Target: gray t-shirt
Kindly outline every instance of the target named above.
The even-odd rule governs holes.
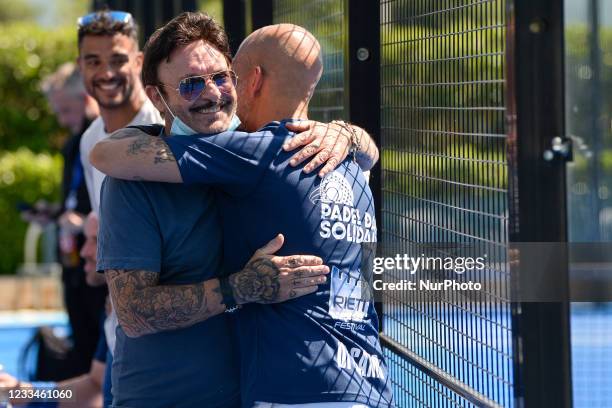
[[[102,186],[98,251],[98,270],[119,269],[138,269],[160,273],[159,285],[187,284],[201,282],[214,277],[220,271],[221,233],[214,198],[207,189],[200,186],[190,187],[179,184],[125,181],[107,177]],[[112,390],[115,407],[234,407],[239,405],[238,365],[233,352],[233,342],[226,313],[187,328],[162,332],[129,339],[118,326],[112,375]]]

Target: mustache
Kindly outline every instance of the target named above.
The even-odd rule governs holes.
[[[209,109],[218,105],[221,109],[228,105],[232,102],[231,98],[223,97],[222,97],[216,101],[202,101],[205,103],[199,103],[189,108],[189,112],[194,112],[198,111],[202,109]]]

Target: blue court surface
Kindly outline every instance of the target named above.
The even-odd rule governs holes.
[[[571,311],[572,376],[574,407],[612,407],[612,304],[609,303],[605,305],[573,304]]]
[[[505,407],[514,407],[513,384],[513,370],[509,311],[499,310],[479,313],[477,318],[437,311],[419,319],[417,314],[387,311],[383,324],[388,335],[406,345],[411,351],[482,394]],[[574,303],[571,307],[571,327],[573,399],[573,407],[612,407],[612,304],[598,305],[583,303]],[[454,406],[473,406],[439,383],[433,380],[400,357],[387,352],[390,377],[394,383],[394,392],[398,407],[425,406],[449,406],[449,401]],[[410,321],[408,325],[398,323]]]
[[[0,364],[4,366],[4,370],[12,375],[18,375],[18,361],[22,349],[32,337],[37,326],[51,326],[57,328],[61,335],[65,335],[67,331],[68,320],[67,315],[63,312],[20,311],[15,312],[0,312]]]

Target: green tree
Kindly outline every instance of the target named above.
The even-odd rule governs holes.
[[[39,14],[36,8],[28,2],[21,0],[0,0],[0,24],[13,21],[31,21],[37,18]]]
[[[13,273],[23,258],[23,242],[27,225],[20,218],[17,208],[18,203],[33,203],[41,199],[53,202],[58,200],[62,160],[57,150],[68,133],[59,127],[40,89],[41,79],[52,72],[62,63],[76,59],[76,36],[74,27],[59,29],[45,29],[32,22],[0,22],[2,33],[0,40],[0,134],[0,273]]]
[[[21,220],[17,205],[21,203],[33,203],[38,200],[45,200],[49,202],[56,202],[59,198],[59,186],[61,175],[62,158],[60,154],[34,153],[28,149],[22,148],[14,152],[7,152],[0,154],[0,274],[7,274],[14,273],[19,265],[23,260],[23,245],[27,224]]]
[[[3,34],[0,38],[0,98],[3,102],[0,106],[0,150],[13,150],[19,147],[26,146],[37,152],[46,150],[50,147],[55,150],[67,135],[66,131],[59,127],[40,89],[41,79],[52,72],[62,63],[76,59],[76,36],[74,28],[46,30],[34,23],[18,23],[1,24]]]

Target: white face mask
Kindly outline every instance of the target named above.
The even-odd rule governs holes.
[[[170,132],[173,135],[192,135],[198,133],[186,124],[179,118],[174,114],[167,104],[158,87],[156,87],[156,90],[166,108],[173,118],[173,120]]]
[[[185,123],[177,116],[172,112],[158,88],[156,86],[156,89],[163,103],[173,118],[173,120],[170,132],[171,135],[186,135],[188,136],[200,133],[190,127]],[[227,131],[234,131],[240,126],[241,122],[235,113],[232,117],[230,124]]]
[[[227,130],[228,131],[235,131],[241,124],[241,122],[236,113],[233,114],[235,115],[233,115],[229,126]]]

